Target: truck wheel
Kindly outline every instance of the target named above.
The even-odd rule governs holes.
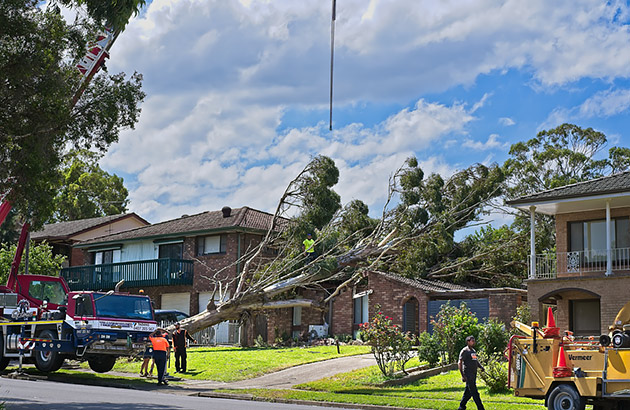
[[[101,373],[105,373],[109,371],[114,367],[117,357],[115,356],[100,356],[102,357],[97,357],[89,359],[88,360],[89,367],[95,372]]]
[[[42,372],[53,372],[59,370],[64,363],[64,359],[59,352],[45,351],[35,351],[35,365],[38,370]],[[44,339],[55,339],[55,335],[49,330],[45,330],[38,334],[38,337]]]
[[[0,371],[1,371],[5,370],[8,365],[10,361],[10,358],[6,357],[3,356],[4,352],[4,336],[1,332],[0,335]]]
[[[584,410],[586,402],[584,398],[580,396],[578,392],[574,386],[566,384],[562,384],[555,387],[550,394],[547,402],[548,404],[548,410]]]

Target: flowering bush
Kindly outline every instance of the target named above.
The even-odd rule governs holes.
[[[463,301],[458,308],[447,303],[442,306],[435,321],[432,321],[434,334],[439,341],[443,349],[448,356],[448,363],[456,363],[460,350],[466,346],[465,338],[470,335],[477,338],[480,330],[477,318],[470,310]]]
[[[371,346],[372,352],[382,373],[387,377],[391,377],[396,369],[398,368],[405,372],[404,366],[412,357],[411,348],[415,342],[415,337],[409,333],[403,333],[397,325],[392,324],[392,318],[384,315],[380,310],[380,306],[376,305],[377,312],[371,321],[364,323],[360,325],[362,340]]]

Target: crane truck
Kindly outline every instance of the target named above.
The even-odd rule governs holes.
[[[4,370],[12,358],[34,362],[39,371],[50,372],[58,370],[66,359],[86,360],[93,371],[106,372],[112,369],[118,356],[131,356],[144,351],[148,336],[157,328],[150,299],[146,296],[120,293],[117,286],[115,290],[106,292],[71,292],[64,279],[60,277],[24,274],[18,276],[18,269],[28,236],[29,223],[25,221],[6,285],[0,287],[0,370]],[[102,67],[112,45],[122,30],[108,24],[94,42],[88,45],[86,53],[76,66],[81,76],[80,81],[70,105],[74,106],[94,76]],[[2,224],[11,208],[10,194],[6,191],[0,204],[0,224]]]
[[[508,387],[513,388],[515,396],[544,399],[548,410],[583,410],[587,404],[593,405],[593,410],[630,410],[630,301],[619,312],[607,334],[576,339],[568,332],[561,336],[550,308],[547,317],[547,326],[541,329],[535,321],[529,326],[517,321],[512,322],[513,326],[522,331],[526,335],[513,335],[508,344]]]

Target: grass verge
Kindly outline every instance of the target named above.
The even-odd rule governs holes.
[[[385,381],[377,367],[371,367],[300,385],[291,390],[268,390],[264,389],[230,390],[221,390],[221,392],[250,394],[261,399],[270,400],[286,399],[375,405],[425,409],[443,410],[456,408],[462,395],[464,387],[461,381],[459,374],[455,371],[421,380],[405,386],[381,387],[376,385]],[[544,409],[542,401],[516,397],[510,392],[498,394],[489,394],[481,381],[479,388],[481,396],[486,408],[500,410],[540,410]]]
[[[341,346],[341,354],[337,354],[336,346],[323,346],[287,348],[246,348],[228,347],[194,348],[188,349],[188,358],[187,373],[180,376],[186,379],[197,380],[207,380],[229,382],[247,379],[299,365],[335,358],[369,353],[369,346]],[[122,359],[117,362],[113,370],[121,372],[139,373],[141,361],[129,361]],[[171,357],[169,371],[174,373],[174,357]]]

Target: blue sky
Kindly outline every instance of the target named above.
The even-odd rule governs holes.
[[[146,98],[137,128],[125,131],[101,161],[104,169],[122,176],[130,191],[131,209],[154,223],[194,212],[246,205],[271,212],[286,185],[315,154],[332,156],[341,171],[337,189],[344,203],[356,198],[365,201],[376,216],[386,196],[388,178],[410,154],[417,156],[426,174],[437,171],[445,176],[474,163],[504,162],[511,144],[531,138],[539,131],[567,122],[604,131],[613,145],[630,146],[628,131],[630,108],[630,5],[628,1],[456,0],[337,0],[334,130],[328,131],[328,98],[330,27],[330,1],[211,0],[154,0],[130,23],[110,52],[109,72],[143,72]]]

